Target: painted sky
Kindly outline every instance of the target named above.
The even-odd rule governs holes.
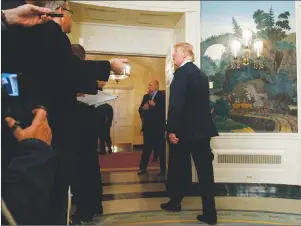
[[[292,29],[288,32],[295,32],[295,1],[229,1],[201,1],[201,38],[204,39],[212,35],[216,35],[221,34],[227,32],[233,32],[232,21],[232,17],[235,17],[242,29],[249,29],[256,30],[256,26],[254,23],[252,16],[255,11],[259,9],[263,10],[267,13],[272,5],[276,19],[281,12],[290,11],[290,25]]]

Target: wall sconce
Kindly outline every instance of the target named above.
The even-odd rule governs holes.
[[[264,65],[262,60],[260,60],[260,57],[263,51],[263,41],[258,39],[257,38],[254,42],[254,49],[256,53],[256,59],[254,61],[254,67],[256,70],[260,70],[264,68]]]
[[[240,67],[240,58],[239,60],[238,56],[240,52],[241,47],[241,43],[237,40],[233,40],[231,44],[231,52],[234,58],[234,59],[231,64],[231,68],[234,69],[239,69]]]
[[[122,80],[126,79],[130,77],[130,66],[128,65],[126,65],[126,67],[121,74],[115,74],[115,73],[111,71],[110,76],[109,78],[116,81],[116,84],[118,84],[120,80]]]
[[[231,46],[231,54],[232,54],[234,58],[232,62],[231,63],[231,69],[240,69],[242,65],[245,66],[249,65],[251,59],[253,60],[254,64],[254,69],[258,70],[262,70],[264,68],[264,64],[260,58],[263,50],[263,41],[258,39],[257,39],[253,41],[252,38],[252,31],[250,30],[244,30],[242,34],[242,39],[240,40],[236,39],[232,41]],[[252,40],[253,42],[254,47],[254,51],[256,54],[256,58],[252,59],[252,48],[251,50]],[[243,55],[240,58],[239,55]]]

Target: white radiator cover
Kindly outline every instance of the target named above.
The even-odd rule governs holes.
[[[289,179],[298,175],[287,175],[289,171],[288,167],[286,167],[289,162],[286,162],[285,151],[280,149],[260,149],[262,150],[254,149],[213,149],[213,151],[215,158],[213,162],[214,168],[215,182],[240,183],[259,183],[282,184],[292,184]],[[293,173],[297,173],[296,171]]]

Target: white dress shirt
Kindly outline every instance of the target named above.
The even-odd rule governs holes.
[[[193,61],[191,60],[187,60],[183,62],[180,66],[181,67],[185,65],[186,63],[191,62]]]

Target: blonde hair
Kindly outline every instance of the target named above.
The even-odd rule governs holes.
[[[191,59],[194,63],[195,59],[195,57],[193,49],[193,46],[190,44],[186,42],[179,42],[181,43],[176,43],[174,47],[175,49],[180,48],[182,49],[184,53],[188,53],[188,54],[191,58]]]

